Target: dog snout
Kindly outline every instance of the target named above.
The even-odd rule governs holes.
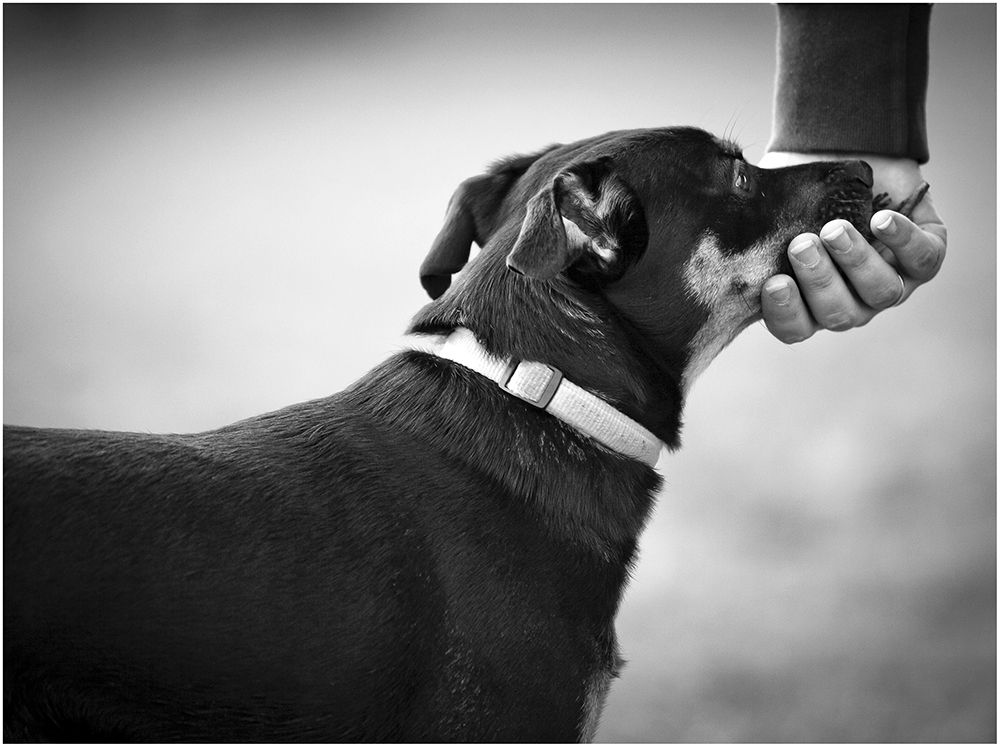
[[[868,224],[873,211],[873,173],[869,164],[860,160],[854,160],[829,164],[828,172],[823,180],[825,193],[819,217],[820,225],[834,219],[847,219],[862,235],[870,239],[872,235]]]
[[[859,189],[871,190],[873,183],[873,170],[867,162],[860,160],[851,160],[834,164],[828,176],[828,180],[846,182],[856,182]]]

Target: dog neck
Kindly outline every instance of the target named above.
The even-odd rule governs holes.
[[[545,412],[523,404],[483,376],[427,352],[412,349],[403,353],[399,367],[389,364],[382,375],[351,394],[358,406],[394,428],[410,432],[457,462],[469,464],[519,498],[515,503],[535,512],[553,533],[626,568],[631,561],[638,537],[648,517],[661,479],[647,463],[615,453]],[[414,338],[446,337],[461,327],[471,332],[491,358],[536,361],[560,370],[568,380],[594,394],[646,428],[669,447],[677,447],[680,416],[680,375],[665,374],[639,344],[639,339],[605,298],[562,281],[539,283],[507,271],[502,244],[495,254],[485,248],[463,271],[449,290],[418,313],[408,331]]]
[[[507,393],[551,414],[611,450],[628,457],[636,459],[652,467],[656,465],[663,443],[645,428],[598,397],[565,378],[561,371],[543,363],[496,358],[488,353],[468,329],[458,328],[445,338],[438,338],[438,344],[423,349],[464,366],[491,380]]]
[[[449,334],[457,328],[469,328],[488,353],[496,358],[536,361],[560,370],[568,380],[591,392],[651,432],[670,449],[678,447],[681,418],[683,355],[672,361],[647,349],[638,333],[599,290],[587,290],[562,277],[543,283],[508,272],[504,262],[504,252],[488,246],[475,258],[445,294],[419,311],[409,330],[412,334]],[[498,249],[504,245],[503,237],[497,237]]]

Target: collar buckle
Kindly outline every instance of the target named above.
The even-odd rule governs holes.
[[[498,382],[501,389],[538,408],[545,409],[551,401],[563,380],[562,372],[546,364],[530,361],[513,360],[507,365]]]

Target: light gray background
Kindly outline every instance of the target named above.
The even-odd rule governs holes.
[[[399,346],[400,333],[424,301],[416,269],[435,235],[454,186],[496,157],[621,128],[691,123],[741,140],[751,161],[759,160],[769,135],[776,21],[770,6],[386,6],[77,8],[71,11],[4,6],[4,421],[23,424],[160,431],[195,431],[337,391]],[[785,347],[757,325],[735,342],[697,383],[687,407],[683,450],[660,462],[666,484],[618,623],[629,666],[613,690],[598,737],[608,741],[996,741],[996,6],[943,5],[933,9],[928,117],[932,160],[924,170],[950,230],[949,256],[938,279],[863,329]]]

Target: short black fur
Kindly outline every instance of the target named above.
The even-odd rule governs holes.
[[[607,685],[619,669],[613,622],[660,479],[652,468],[606,449],[561,421],[499,390],[483,377],[428,352],[407,351],[390,357],[346,391],[197,435],[153,435],[4,427],[4,735],[6,741],[568,741],[592,737]],[[438,335],[466,326],[492,354],[549,363],[677,447],[687,364],[701,353],[701,329],[720,313],[692,290],[689,259],[712,225],[711,213],[730,204],[722,163],[733,160],[732,147],[696,129],[617,132],[509,160],[461,185],[420,275],[435,300],[415,317],[412,332]],[[526,220],[526,205],[564,173],[584,174],[589,198],[558,217],[583,224],[573,265],[546,281],[514,273],[505,264]],[[810,226],[825,209],[827,166],[792,175],[810,196],[787,196]],[[484,248],[452,284],[474,242]],[[768,268],[777,268],[783,235],[776,234]]]

